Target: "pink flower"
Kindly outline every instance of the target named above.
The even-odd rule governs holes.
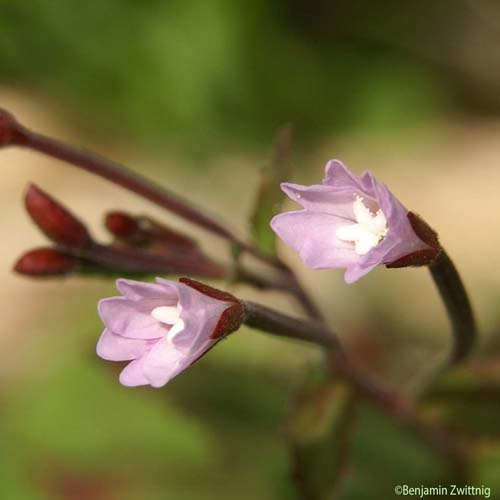
[[[299,253],[304,264],[314,269],[343,268],[347,269],[344,276],[346,283],[354,282],[380,264],[390,264],[397,261],[398,265],[412,265],[417,262],[411,256],[420,255],[427,257],[435,254],[436,250],[417,236],[411,221],[410,213],[395,197],[384,184],[378,182],[369,170],[359,177],[353,174],[339,160],[330,160],[326,166],[326,176],[320,185],[305,186],[287,183],[281,185],[284,192],[293,200],[302,205],[303,210],[276,215],[271,222],[271,226],[281,239]]]
[[[155,284],[123,279],[117,280],[116,285],[122,296],[103,299],[99,302],[98,310],[105,327],[97,345],[97,353],[101,358],[112,361],[131,361],[120,374],[120,382],[127,386],[150,385],[154,387],[161,387],[199,358],[212,347],[224,336],[238,328],[242,320],[243,309],[238,300],[230,295],[194,281],[186,279],[176,282],[156,278]]]

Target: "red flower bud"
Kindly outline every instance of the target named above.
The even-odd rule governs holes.
[[[57,243],[68,247],[77,248],[81,247],[91,241],[90,235],[84,225],[64,207],[46,193],[33,184],[31,184],[28,189],[25,196],[25,204],[28,211],[33,220],[49,239]]]
[[[31,250],[25,253],[15,264],[14,269],[17,273],[32,276],[54,276],[67,274],[74,270],[78,264],[78,258],[66,254],[54,248],[45,247]]]
[[[109,232],[121,239],[130,239],[137,235],[140,228],[137,220],[133,217],[123,212],[113,211],[106,214],[105,221],[105,225]]]

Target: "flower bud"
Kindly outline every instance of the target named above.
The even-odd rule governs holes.
[[[105,218],[105,225],[109,232],[119,239],[128,244],[134,246],[146,246],[157,249],[163,254],[189,254],[201,256],[201,251],[196,241],[182,233],[168,227],[160,223],[149,217],[143,216],[134,216],[122,211],[112,211],[107,214]]]
[[[105,225],[109,232],[118,238],[126,240],[135,239],[140,229],[139,225],[136,219],[124,212],[118,211],[113,211],[106,214],[105,219]]]
[[[73,248],[80,248],[92,240],[85,226],[65,208],[54,199],[42,190],[33,184],[28,187],[25,197],[25,204],[26,208],[33,220],[49,239],[61,245]]]
[[[15,264],[14,269],[17,273],[30,276],[56,276],[68,274],[74,270],[78,264],[78,259],[70,255],[64,253],[54,248],[45,247],[30,250],[23,255]]]

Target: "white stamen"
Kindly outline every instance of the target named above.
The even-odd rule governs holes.
[[[173,325],[179,320],[180,310],[177,306],[160,306],[155,308],[151,312],[151,316],[158,321],[169,325]]]
[[[167,338],[170,342],[180,332],[184,330],[185,325],[184,321],[180,318],[181,308],[179,303],[175,306],[160,306],[153,309],[150,314],[154,319],[171,327],[167,334]]]
[[[175,336],[179,333],[184,330],[185,324],[183,320],[179,319],[170,329],[167,335],[167,340],[172,341]]]
[[[354,215],[357,223],[355,224],[338,227],[336,231],[337,238],[343,241],[353,242],[355,245],[355,252],[359,255],[363,255],[369,252],[373,248],[378,245],[380,241],[384,239],[388,231],[387,222],[384,214],[380,209],[374,215],[367,206],[363,203],[363,197],[356,196],[353,206]]]

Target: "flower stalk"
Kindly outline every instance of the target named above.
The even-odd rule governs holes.
[[[469,355],[475,344],[477,333],[477,328],[471,304],[464,286],[456,267],[443,249],[434,261],[428,266],[432,277],[437,287],[446,308],[453,330],[454,342],[452,352],[450,358],[450,364],[456,364],[462,361]]]
[[[294,318],[257,303],[249,301],[242,301],[244,308],[244,323],[251,327],[266,331],[276,335],[300,340],[317,344],[328,349],[338,347],[338,343],[334,335],[330,332],[328,328],[320,322],[306,321]]]

